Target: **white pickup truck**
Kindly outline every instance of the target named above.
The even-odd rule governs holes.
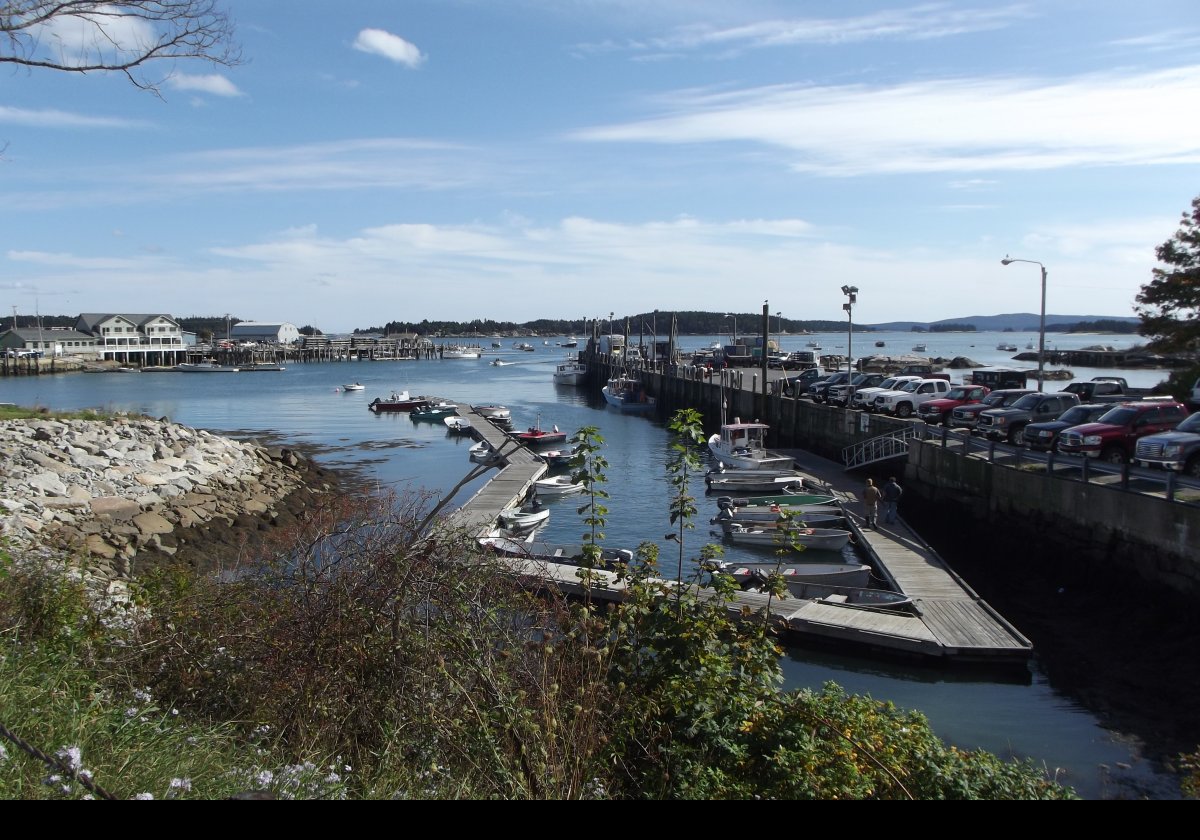
[[[874,410],[874,398],[882,392],[900,389],[904,384],[922,379],[918,376],[893,376],[882,381],[878,386],[858,389],[854,393],[851,400],[851,408],[869,411]]]
[[[950,390],[950,383],[944,379],[920,379],[908,383],[899,390],[885,391],[875,396],[873,406],[875,411],[907,419],[915,414],[918,406],[929,400],[944,397]]]

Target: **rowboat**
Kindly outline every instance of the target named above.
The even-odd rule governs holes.
[[[866,585],[857,585],[845,584],[841,581],[832,582],[801,579],[784,574],[789,596],[794,599],[817,601],[822,603],[848,607],[897,609],[912,606],[913,602],[911,597],[902,592],[891,590],[873,588]],[[769,572],[759,571],[754,574],[760,582],[765,583]]]
[[[709,492],[722,492],[728,494],[775,493],[786,490],[802,490],[805,477],[799,473],[775,475],[765,475],[760,478],[754,475],[759,470],[739,470],[730,472],[709,472],[704,478]]]
[[[472,428],[470,421],[466,418],[457,415],[444,417],[443,421],[451,433],[462,434],[470,432]]]
[[[846,523],[845,517],[841,511],[831,508],[818,509],[823,512],[802,512],[785,514],[781,511],[773,511],[768,506],[755,508],[725,508],[710,520],[710,524],[720,525],[724,531],[728,532],[736,527],[751,528],[788,528],[801,527],[824,528],[844,528]]]
[[[469,456],[469,460],[475,463],[487,465],[492,465],[496,462],[500,461],[502,457],[492,446],[486,439],[482,439],[470,447],[468,451]]]
[[[781,508],[803,506],[838,506],[838,500],[834,495],[815,493],[785,493],[772,495],[739,497],[731,496],[718,497],[717,501],[718,507],[730,506],[739,507],[753,507],[757,506],[768,507],[775,505]]]
[[[870,583],[871,567],[865,564],[838,562],[768,563],[743,563],[721,562],[711,569],[712,573],[730,576],[742,587],[759,586],[770,573],[777,571],[788,581],[834,584],[842,586],[865,586]]]
[[[536,504],[518,509],[508,509],[500,512],[498,520],[502,528],[515,533],[528,533],[547,522],[550,516],[550,509]]]
[[[848,530],[832,528],[793,528],[789,529],[748,527],[738,525],[727,531],[726,536],[736,544],[781,548],[799,546],[803,550],[839,551],[848,544],[851,534]]]
[[[179,372],[194,373],[209,373],[232,372],[240,372],[240,367],[219,364],[215,362],[210,363],[182,363],[175,365],[174,369]]]
[[[583,546],[579,545],[556,544],[537,541],[524,542],[497,536],[479,537],[478,544],[486,550],[509,557],[526,559],[535,561],[573,565],[581,565],[584,561]],[[619,564],[627,564],[632,562],[634,556],[632,551],[625,549],[616,549],[601,547],[599,561],[596,565],[600,568],[611,568]]]
[[[494,404],[487,404],[485,405],[475,405],[471,406],[472,410],[480,416],[492,421],[501,420],[511,420],[511,411],[506,406]]]

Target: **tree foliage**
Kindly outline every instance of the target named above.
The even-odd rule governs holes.
[[[240,52],[232,40],[235,26],[216,0],[0,0],[0,63],[78,73],[103,71],[123,73],[137,88],[157,93],[162,80],[145,74],[146,66],[154,62],[197,59],[229,67],[241,62]]]
[[[1153,279],[1142,288],[1136,299],[1138,306],[1136,310],[1142,320],[1141,333],[1150,338],[1156,348],[1165,351],[1200,351],[1200,195],[1192,201],[1191,212],[1182,213],[1181,224],[1175,236],[1156,248],[1156,256],[1165,266],[1152,269]]]

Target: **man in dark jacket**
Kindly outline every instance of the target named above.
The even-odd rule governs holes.
[[[886,484],[881,488],[881,492],[883,503],[883,522],[889,524],[894,523],[896,520],[898,503],[903,491],[894,476],[889,478]]]

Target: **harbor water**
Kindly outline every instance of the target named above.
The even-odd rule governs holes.
[[[586,426],[595,427],[604,441],[603,456],[608,460],[606,546],[633,549],[646,540],[660,545],[665,566],[672,567],[679,548],[664,536],[673,531],[667,511],[669,435],[661,420],[618,413],[585,388],[552,384],[553,367],[568,354],[552,340],[532,353],[510,350],[511,341],[478,359],[292,364],[285,371],[226,374],[131,373],[80,373],[0,379],[0,401],[59,410],[89,408],[136,412],[238,437],[302,446],[327,468],[355,470],[375,487],[445,495],[468,473],[470,437],[451,434],[441,422],[415,422],[405,413],[375,413],[367,408],[370,401],[399,389],[468,404],[500,403],[510,408],[516,429],[537,425],[572,432]],[[1031,760],[1086,798],[1180,798],[1177,778],[1145,757],[1144,745],[1131,735],[1110,729],[1078,700],[1051,683],[1035,658],[1027,680],[950,668],[895,663],[852,652],[790,648],[782,661],[788,689],[834,681],[848,691],[924,712],[941,738],[963,749],[982,748],[1002,756]],[[997,333],[956,334],[854,333],[853,355],[914,355],[913,346],[924,342],[927,356],[966,356],[983,364],[1034,368],[1037,363],[1012,363],[1012,353],[995,349],[1000,342],[1036,346],[1037,334]],[[585,528],[577,511],[579,496],[551,500],[551,521],[538,537],[553,542],[578,542]],[[704,543],[723,540],[708,520],[718,509],[699,475],[693,487],[701,512],[685,540],[685,559],[690,563]],[[1098,344],[1129,348],[1137,336],[1055,336],[1047,348],[1076,349]],[[782,337],[783,350],[808,349],[808,341],[820,341],[823,353],[844,353],[846,333]],[[1166,371],[1074,370],[1076,378],[1115,374],[1142,388],[1165,379]],[[728,336],[681,337],[680,346],[699,349]],[[727,559],[766,559],[752,549],[726,545]],[[459,491],[453,504],[463,503],[487,480],[485,475]],[[365,386],[360,392],[343,388],[355,381]],[[497,355],[512,364],[489,365]]]

